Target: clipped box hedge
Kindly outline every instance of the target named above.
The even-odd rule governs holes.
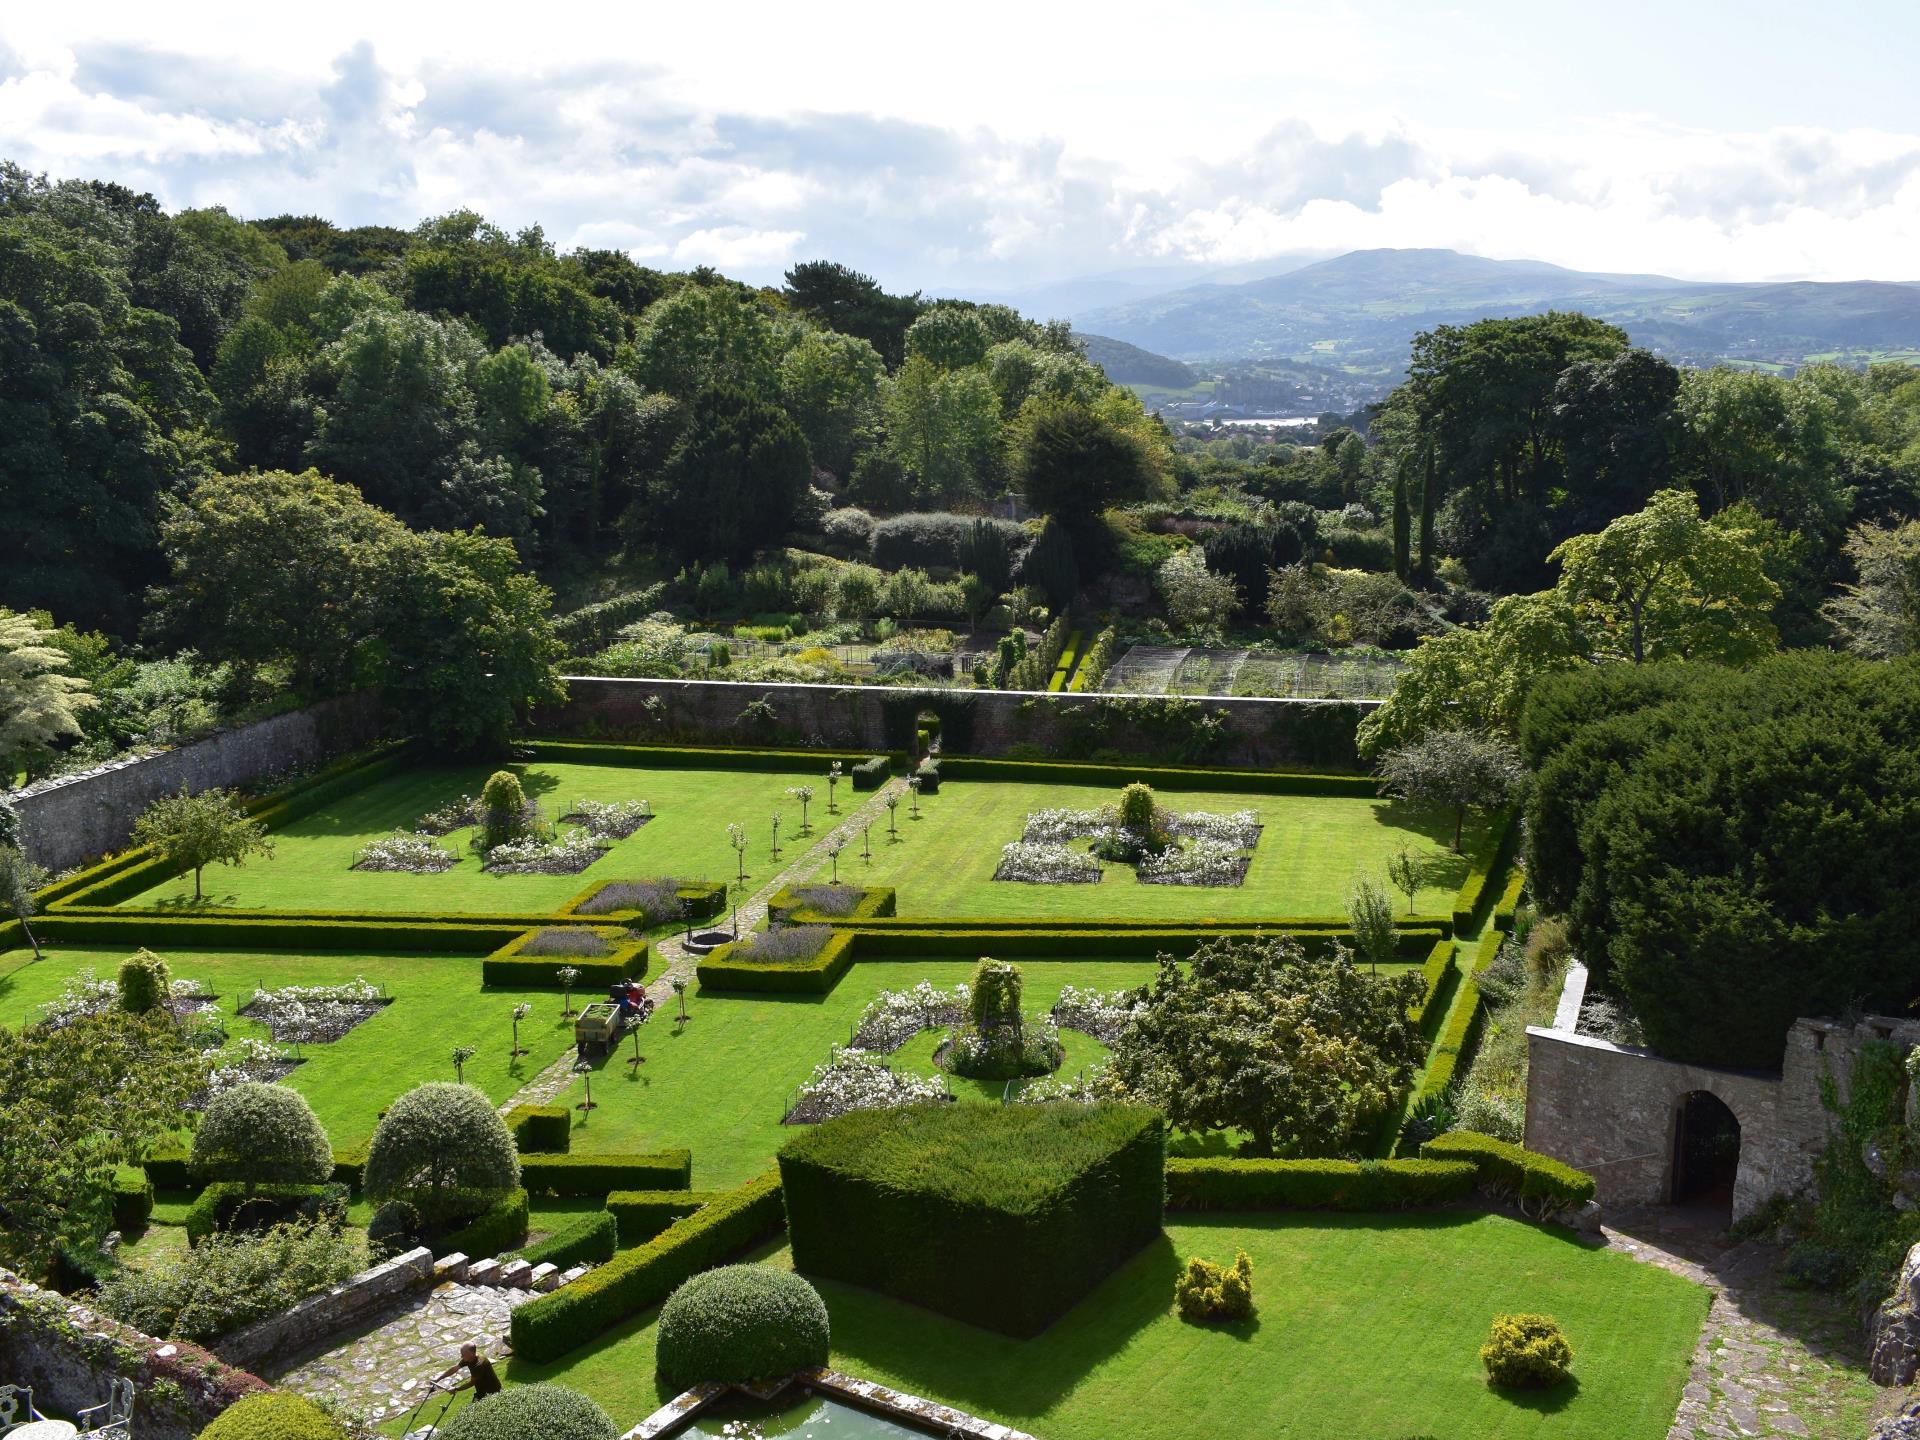
[[[491,1203],[470,1221],[432,1242],[436,1255],[463,1254],[475,1259],[501,1256],[525,1243],[529,1224],[529,1195],[525,1188],[516,1187]]]
[[[1495,906],[1493,922],[1496,927],[1509,930],[1513,927],[1526,883],[1526,872],[1517,865],[1512,869],[1506,885]]]
[[[581,972],[573,988],[580,991],[601,990],[627,978],[640,979],[647,973],[650,951],[646,941],[634,938],[618,926],[593,926],[591,930],[606,940],[611,948],[601,956],[525,955],[522,950],[541,930],[529,929],[487,957],[482,965],[482,986],[504,988],[562,988],[558,975],[559,969],[570,966]]]
[[[612,1258],[618,1243],[618,1228],[615,1216],[603,1209],[579,1216],[543,1239],[514,1252],[513,1258],[524,1259],[532,1265],[552,1264],[562,1270],[582,1263],[602,1263]]]
[[[857,792],[875,791],[883,787],[891,773],[890,761],[884,756],[874,756],[860,761],[851,766],[849,770],[853,789]]]
[[[939,790],[942,776],[941,761],[930,757],[922,760],[914,769],[913,777],[919,781],[920,792],[923,796],[937,794]]]
[[[1157,1111],[1135,1106],[988,1106],[927,1104],[882,1111],[858,1111],[825,1123],[783,1144],[779,1158],[794,1266],[802,1272],[860,1285],[1000,1333],[1026,1338],[1038,1334],[1161,1232],[1166,1192],[1165,1126]]]
[[[515,1356],[536,1363],[550,1363],[576,1347],[602,1337],[608,1329],[664,1301],[684,1280],[723,1261],[779,1230],[783,1217],[779,1176],[770,1172],[735,1190],[720,1195],[644,1244],[618,1252],[614,1258],[567,1286],[517,1307],[511,1317],[510,1337]]]
[[[1467,876],[1455,897],[1453,919],[1456,932],[1471,929],[1484,909],[1500,892],[1518,845],[1522,828],[1512,811],[1505,811],[1496,819],[1494,832],[1488,844],[1474,856]]]
[[[689,1190],[693,1160],[689,1150],[682,1149],[645,1154],[615,1155],[539,1154],[521,1156],[521,1183],[530,1193],[566,1196],[604,1195],[622,1190]]]
[[[605,741],[550,739],[532,739],[520,744],[530,759],[557,763],[655,768],[706,768],[777,772],[817,772],[824,776],[830,762],[839,761],[845,766],[866,761],[870,752],[833,749],[785,749],[781,748],[629,744]]]
[[[1464,1161],[1475,1166],[1481,1187],[1504,1198],[1517,1199],[1524,1206],[1541,1201],[1552,1208],[1579,1207],[1593,1199],[1597,1187],[1593,1176],[1546,1155],[1484,1135],[1465,1131],[1452,1131],[1428,1141],[1420,1148],[1423,1159]]]
[[[189,1244],[197,1244],[214,1233],[229,1228],[236,1214],[244,1207],[263,1204],[272,1206],[282,1219],[291,1218],[309,1209],[317,1210],[335,1199],[344,1211],[346,1197],[343,1188],[334,1185],[292,1184],[273,1184],[249,1186],[238,1182],[216,1182],[206,1186],[188,1208],[183,1221]]]
[[[1167,1162],[1168,1206],[1177,1210],[1387,1210],[1449,1202],[1470,1194],[1480,1173],[1472,1163],[1454,1159],[1350,1160],[1321,1159],[1275,1160],[1211,1158],[1190,1159],[1174,1158]]]
[[[429,953],[484,956],[524,934],[529,922],[523,918],[505,922],[477,922],[460,916],[439,920],[384,916],[362,916],[347,912],[317,917],[286,918],[260,914],[220,917],[124,911],[77,913],[55,910],[35,919],[35,928],[42,938],[78,944],[142,946],[159,951],[199,948],[256,948],[268,950]]]
[[[634,1190],[612,1192],[607,1196],[606,1207],[617,1220],[621,1245],[630,1247],[654,1238],[675,1222],[692,1214],[717,1197],[716,1193],[682,1190]]]
[[[1454,962],[1454,944],[1450,939],[1436,942],[1422,970],[1427,986],[1426,996],[1414,1013],[1423,1037],[1432,1042],[1445,1014],[1459,976],[1459,971]]]
[[[725,908],[728,888],[724,882],[690,881],[680,883],[676,892],[686,914],[697,920],[712,918]],[[623,916],[633,917],[638,913],[633,910],[614,910],[586,916],[579,914],[579,907],[589,901],[608,885],[625,883],[616,879],[599,879],[568,899],[556,914],[560,916],[603,924]]]
[[[112,1225],[124,1235],[136,1233],[145,1227],[153,1211],[155,1186],[144,1172],[122,1173],[114,1175],[110,1193]]]
[[[1297,772],[1216,767],[1039,760],[991,759],[967,755],[943,756],[945,777],[954,780],[1121,786],[1138,780],[1164,791],[1233,791],[1262,794],[1283,794],[1378,799],[1380,783],[1376,777],[1349,773]]]
[[[518,1150],[523,1156],[541,1154],[563,1154],[569,1152],[572,1125],[571,1112],[563,1105],[521,1105],[513,1108],[505,1118]]]
[[[790,962],[759,962],[735,957],[736,945],[724,944],[700,960],[695,973],[702,990],[780,993],[827,994],[853,964],[856,931],[836,931],[817,954],[806,960]]]
[[[823,924],[843,927],[857,925],[868,920],[895,916],[897,907],[897,892],[893,887],[881,886],[864,887],[846,881],[840,888],[849,892],[857,891],[860,897],[852,910],[843,915],[831,915],[815,909],[798,895],[798,891],[825,887],[809,884],[784,886],[768,901],[768,916],[771,921],[782,924]]]

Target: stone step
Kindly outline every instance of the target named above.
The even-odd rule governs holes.
[[[559,1281],[559,1268],[551,1263],[542,1263],[532,1269],[529,1279],[530,1288],[540,1292],[547,1292],[557,1288]]]
[[[468,1276],[470,1262],[468,1256],[461,1252],[454,1252],[435,1261],[434,1276],[436,1282],[465,1282]]]
[[[502,1265],[495,1283],[505,1288],[529,1288],[532,1265],[524,1259],[515,1259]]]
[[[496,1259],[485,1259],[469,1265],[467,1272],[467,1283],[478,1286],[487,1286],[499,1284],[498,1277],[501,1267],[500,1262]]]

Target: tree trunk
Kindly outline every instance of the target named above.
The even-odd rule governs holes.
[[[202,877],[203,867],[195,867],[194,871],[195,887],[194,901],[198,904],[202,899]]]
[[[41,948],[26,915],[22,914],[19,919],[25,934],[34,952],[34,957],[36,962],[44,958]]]
[[[1459,853],[1461,848],[1465,806],[1457,806],[1456,811],[1456,829],[1452,847],[1454,853]]]
[[[1396,467],[1392,519],[1395,574],[1404,582],[1410,578],[1410,517],[1406,469],[1403,464]]]

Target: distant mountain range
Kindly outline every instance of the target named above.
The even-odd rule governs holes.
[[[1071,313],[1075,328],[1181,361],[1227,362],[1290,359],[1337,367],[1357,376],[1395,377],[1404,367],[1413,334],[1436,325],[1557,310],[1578,310],[1622,326],[1637,343],[1685,364],[1713,364],[1723,360],[1789,368],[1811,359],[1920,358],[1920,284],[1879,282],[1699,283],[1659,276],[1581,272],[1535,261],[1497,261],[1442,249],[1358,251],[1235,284],[1213,280]]]

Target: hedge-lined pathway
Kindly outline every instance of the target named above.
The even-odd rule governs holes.
[[[738,905],[737,916],[743,934],[760,926],[766,918],[769,902],[785,886],[803,882],[828,861],[829,847],[837,841],[847,848],[863,828],[884,824],[888,795],[906,796],[907,779],[895,776],[873,794],[867,802],[843,814],[836,825],[817,836],[810,847],[774,875]],[[687,952],[682,932],[654,941],[653,952],[661,963],[660,973],[645,989],[663,1016],[670,1012],[675,977],[692,983],[698,959]],[[574,1053],[568,1050],[499,1106],[502,1116],[520,1105],[551,1105],[573,1082]]]
[[[1668,1440],[1737,1440],[1741,1437],[1811,1437],[1815,1440],[1857,1440],[1869,1426],[1879,1392],[1865,1374],[1857,1324],[1842,1300],[1829,1294],[1787,1287],[1781,1275],[1782,1248],[1765,1241],[1730,1242],[1722,1229],[1682,1207],[1653,1207],[1623,1211],[1603,1227],[1611,1247],[1704,1285],[1715,1292]]]

